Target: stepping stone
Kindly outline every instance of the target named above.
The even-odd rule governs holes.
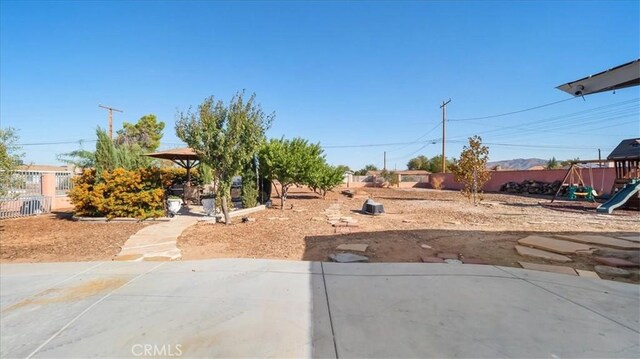
[[[488,263],[480,259],[472,258],[466,258],[461,261],[465,264],[474,264],[483,265],[487,265]]]
[[[457,260],[459,258],[458,255],[459,254],[451,253],[438,253],[437,257],[444,259],[455,259]]]
[[[552,238],[532,235],[518,240],[518,243],[522,245],[536,248],[562,254],[572,254],[578,251],[587,251],[591,249],[591,247],[587,245],[570,241],[565,241]]]
[[[448,264],[462,264],[463,262],[457,259],[445,259],[444,262]]]
[[[576,272],[573,268],[561,266],[549,265],[539,264],[527,262],[517,262],[525,269],[533,270],[564,274],[577,276]]]
[[[584,243],[601,245],[614,248],[621,249],[640,249],[640,243],[633,242],[627,240],[610,237],[599,235],[581,235],[554,235],[558,238],[576,242]]]
[[[586,270],[576,269],[576,272],[577,270],[579,276],[582,277],[591,278],[600,279],[596,272]]]
[[[368,245],[366,244],[341,244],[335,249],[345,251],[366,252]]]
[[[618,236],[617,238],[623,239],[629,241],[636,242],[640,243],[640,235],[636,235],[638,236]]]
[[[598,274],[608,276],[629,277],[632,273],[624,269],[613,267],[602,265],[597,265],[593,268]]]
[[[624,259],[612,257],[593,257],[594,261],[607,266],[618,267],[637,267],[638,265],[639,264]]]
[[[563,255],[558,254],[538,249],[517,245],[516,244],[515,248],[518,253],[523,256],[545,259],[553,261],[560,262],[564,263],[573,261],[570,258]]]
[[[368,262],[369,258],[365,256],[362,256],[349,253],[342,253],[338,254],[332,254],[328,257],[335,262],[342,263],[344,263]]]
[[[421,258],[422,262],[427,263],[444,263],[444,259],[436,257],[426,256],[421,256]]]

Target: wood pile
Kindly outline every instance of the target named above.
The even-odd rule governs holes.
[[[549,195],[553,195],[561,186],[562,182],[558,180],[551,183],[547,182],[538,181],[530,180],[526,180],[520,183],[514,182],[508,182],[502,185],[500,189],[501,192],[514,193],[542,194]]]

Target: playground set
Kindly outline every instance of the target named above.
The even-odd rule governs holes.
[[[617,208],[635,209],[640,211],[640,138],[623,140],[609,155],[606,160],[577,160],[572,162],[560,186],[556,192],[551,202],[557,199],[561,192],[566,192],[569,200],[584,199],[594,203],[599,194],[595,189],[596,184],[592,172],[592,165],[598,162],[601,166],[605,163],[613,163],[616,173],[616,179],[609,193],[607,201],[597,207],[597,212],[610,214]],[[583,170],[588,170],[589,178],[588,186],[583,175]],[[600,192],[604,192],[604,171],[600,187]]]

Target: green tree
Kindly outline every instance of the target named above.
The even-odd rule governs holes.
[[[284,209],[289,190],[294,184],[303,185],[308,185],[313,182],[313,176],[317,174],[325,164],[322,149],[319,144],[309,144],[308,141],[301,138],[295,138],[291,140],[287,140],[283,139],[272,139],[263,146],[259,153],[261,175],[269,180],[273,183],[277,193],[281,200],[281,209]],[[281,188],[278,192],[278,184]]]
[[[157,117],[151,113],[140,118],[137,123],[133,124],[126,122],[123,123],[123,128],[117,131],[117,136],[115,141],[118,145],[131,146],[139,146],[144,152],[153,152],[159,147],[165,125],[162,121],[158,122]]]
[[[354,175],[363,176],[364,176],[370,171],[377,171],[378,169],[375,165],[371,164],[368,164],[362,169],[355,172]]]
[[[266,115],[259,104],[255,100],[255,94],[251,95],[247,101],[244,97],[245,93],[241,91],[236,94],[227,106],[221,101],[216,101],[213,96],[206,98],[198,107],[197,112],[192,112],[190,108],[186,113],[180,113],[175,127],[177,136],[197,153],[202,162],[215,169],[214,174],[218,184],[216,189],[217,195],[221,200],[221,204],[226,224],[232,224],[227,203],[230,196],[230,190],[233,177],[240,174],[244,167],[253,157],[264,141],[265,132],[270,126],[275,114]]]
[[[312,174],[308,185],[314,192],[320,194],[324,200],[327,193],[339,185],[344,182],[344,170],[339,167],[335,167],[324,164]]]
[[[0,129],[0,197],[4,196],[8,193],[12,180],[13,173],[20,164],[22,155],[16,152],[20,150],[20,148],[16,143],[18,139],[15,129],[11,128]]]
[[[140,147],[136,146],[118,145],[116,142],[109,138],[105,130],[98,128],[96,131],[97,140],[96,145],[96,149],[94,153],[94,164],[96,171],[96,177],[101,178],[104,171],[113,171],[114,169],[121,168],[127,170],[133,170],[141,168],[149,167],[153,162],[151,158],[143,156],[144,152]]]
[[[339,165],[335,167],[340,170],[343,174],[348,171],[351,171],[350,167],[346,165]]]
[[[399,185],[399,177],[395,171],[389,171],[385,169],[381,171],[380,175],[384,180],[386,185],[389,186],[395,186]]]
[[[549,169],[555,169],[560,167],[560,165],[556,159],[557,158],[553,157],[547,162],[546,168]]]
[[[469,143],[463,147],[460,157],[455,163],[452,170],[455,176],[455,180],[464,184],[463,194],[468,198],[473,198],[473,203],[477,204],[477,195],[481,190],[485,183],[490,179],[491,175],[486,165],[488,160],[489,148],[483,145],[481,137],[477,135],[469,138]]]
[[[442,155],[437,155],[433,157],[432,157],[429,162],[429,166],[427,170],[428,171],[432,173],[441,173],[442,171]],[[446,164],[447,162],[447,169],[451,170],[455,163],[455,159],[447,159]]]
[[[417,157],[410,159],[408,163],[407,164],[407,169],[410,170],[424,170],[429,171],[430,169],[430,162],[429,160],[426,156],[422,155],[417,156]]]

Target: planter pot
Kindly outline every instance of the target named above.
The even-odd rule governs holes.
[[[167,202],[168,206],[168,210],[171,216],[172,216],[178,213],[181,208],[182,204],[182,200],[180,199],[169,199]]]
[[[203,208],[203,212],[208,216],[210,216],[215,213],[215,198],[202,198],[201,200]]]

